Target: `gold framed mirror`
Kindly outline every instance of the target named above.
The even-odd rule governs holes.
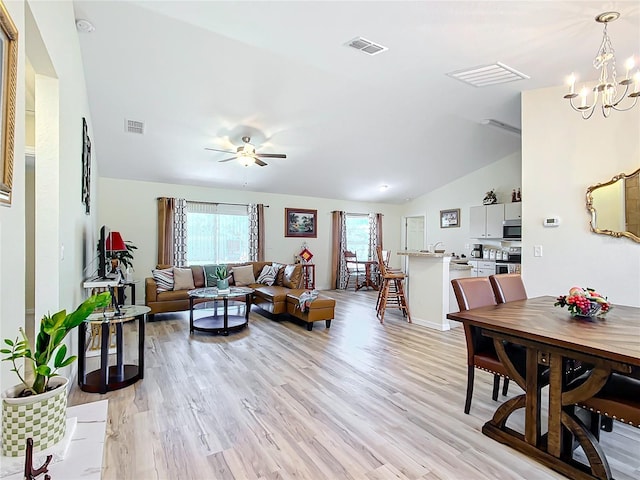
[[[615,237],[626,237],[640,244],[640,168],[629,175],[622,173],[615,176],[608,182],[591,186],[587,190],[587,208],[591,215],[590,228],[594,233],[609,235]]]

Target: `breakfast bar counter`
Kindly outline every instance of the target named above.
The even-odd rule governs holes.
[[[432,253],[416,251],[399,251],[398,255],[407,256],[407,264],[406,271],[408,278],[406,292],[413,323],[443,331],[448,330],[454,326],[460,326],[458,322],[451,322],[445,317],[449,313],[457,310],[450,283],[451,279],[471,276],[471,267],[467,265],[462,265],[451,262],[452,258],[450,254],[442,253]]]

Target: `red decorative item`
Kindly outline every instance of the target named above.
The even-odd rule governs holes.
[[[304,248],[300,253],[300,255],[299,255],[305,262],[309,262],[312,259],[313,255],[307,248]]]
[[[109,235],[106,240],[106,250],[110,252],[119,251],[127,251],[126,245],[119,232],[112,231]]]

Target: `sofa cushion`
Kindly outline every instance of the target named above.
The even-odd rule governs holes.
[[[290,291],[288,288],[279,286],[266,286],[262,285],[260,286],[256,286],[254,293],[257,296],[267,300],[272,303],[281,302],[285,302],[287,295]]]
[[[300,264],[296,264],[294,265],[287,265],[284,270],[283,281],[283,286],[289,288],[298,288],[298,287],[302,273],[302,268]]]
[[[284,270],[286,266],[285,264],[278,263],[273,261],[272,265],[278,269],[278,272],[275,280],[274,285],[281,286],[283,285]]]
[[[248,285],[256,283],[253,270],[253,265],[247,265],[243,266],[235,266],[232,271],[234,279],[235,285],[240,286]]]
[[[174,279],[174,290],[191,290],[195,288],[193,273],[191,268],[182,268],[174,267],[173,271]]]
[[[193,277],[194,283],[195,288],[201,288],[205,287],[205,283],[204,270],[202,265],[193,265],[188,268],[191,268]]]
[[[173,291],[166,291],[158,293],[157,298],[158,302],[168,301],[183,300],[188,300],[189,296],[188,295],[188,290],[175,290]]]
[[[174,282],[173,267],[165,269],[156,269],[152,270],[152,274],[156,282],[157,288],[157,293],[173,290]]]
[[[274,266],[269,265],[265,265],[262,270],[262,271],[256,280],[257,283],[266,284],[264,285],[270,286],[274,284],[276,277],[278,273],[278,268]]]

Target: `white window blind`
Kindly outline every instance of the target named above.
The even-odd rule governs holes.
[[[187,201],[187,264],[223,264],[244,262],[249,260],[249,219],[247,206]]]

